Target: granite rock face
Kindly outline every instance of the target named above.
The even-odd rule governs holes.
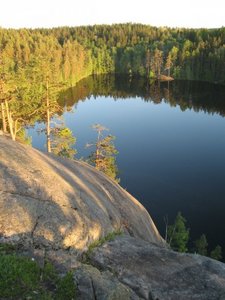
[[[135,300],[139,298],[129,287],[123,284],[109,271],[101,272],[96,268],[90,265],[83,265],[77,269],[74,273],[74,277],[77,288],[77,292],[76,297],[77,300],[94,300],[98,299],[105,300]]]
[[[130,288],[140,299],[159,300],[212,300],[216,299],[225,300],[225,264],[203,256],[191,254],[179,253],[173,251],[144,241],[133,237],[125,236],[118,237],[113,241],[107,243],[100,248],[96,248],[92,253],[90,258],[92,265],[104,271],[109,271],[113,274],[116,274],[119,281]]]
[[[23,254],[33,258],[43,267],[46,259],[52,261],[61,273],[73,270],[74,280],[77,286],[77,300],[129,300],[143,299],[154,300],[225,300],[225,264],[216,261],[199,255],[177,253],[169,249],[159,234],[150,216],[141,204],[117,184],[90,166],[80,161],[72,161],[55,157],[12,141],[4,136],[0,136],[0,242],[7,242],[16,244]],[[123,234],[100,246],[87,251],[89,245],[114,231],[122,229]]]
[[[78,252],[86,250],[89,244],[110,232],[120,229],[133,236],[162,245],[166,244],[159,234],[151,218],[143,206],[134,198],[117,184],[87,164],[79,161],[72,161],[49,155],[24,145],[12,141],[4,136],[0,136],[0,238],[11,242],[20,243],[25,246],[57,250],[62,249],[72,249]]]

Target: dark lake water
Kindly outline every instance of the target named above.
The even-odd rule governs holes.
[[[168,83],[153,84],[149,85],[144,79],[139,79],[110,76],[96,76],[82,80],[74,87],[61,94],[59,102],[67,107],[67,111],[63,114],[65,125],[71,129],[77,139],[76,148],[78,152],[77,157],[87,157],[90,150],[85,149],[86,142],[95,141],[96,133],[91,129],[92,124],[99,123],[110,129],[110,133],[116,136],[115,145],[119,152],[117,162],[120,173],[121,185],[137,198],[148,210],[161,233],[164,237],[165,228],[164,217],[167,216],[171,224],[179,210],[187,220],[187,224],[190,230],[192,240],[198,238],[202,233],[206,234],[211,248],[218,244],[225,248],[225,121],[225,88],[220,86],[206,83],[182,81],[175,81]],[[44,149],[45,135],[38,135],[36,130],[44,124],[37,124],[35,128],[27,130],[32,137],[34,147]]]

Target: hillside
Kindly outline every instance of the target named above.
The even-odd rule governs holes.
[[[220,299],[225,299],[225,268],[224,264],[202,256],[190,254],[179,254],[169,249],[159,234],[150,216],[141,204],[117,184],[113,182],[104,175],[85,163],[63,159],[49,155],[1,136],[0,145],[0,243],[18,245],[23,251],[42,263],[49,259],[62,272],[72,270],[77,289],[77,299],[155,299],[163,300]]]

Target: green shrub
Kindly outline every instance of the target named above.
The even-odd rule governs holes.
[[[56,295],[55,299],[58,300],[62,300],[66,299],[70,300],[75,299],[76,288],[75,287],[72,273],[70,272],[64,276],[64,277],[59,280],[57,288]]]
[[[54,285],[56,285],[58,280],[58,274],[57,274],[55,269],[53,265],[50,262],[46,261],[44,265],[44,267],[42,271],[42,281],[47,284]]]
[[[55,299],[60,300],[62,299],[71,300],[75,299],[75,292],[76,288],[73,279],[72,273],[67,273],[64,277],[60,277],[53,265],[50,262],[46,261],[44,267],[40,268],[36,261],[24,256],[19,256],[16,252],[15,247],[5,244],[0,244],[0,299],[9,299],[16,300],[14,299],[39,300],[53,300]]]
[[[26,257],[21,257],[13,255],[1,255],[0,258],[0,296],[13,299],[13,297],[19,296],[24,297],[34,290],[38,287],[40,274],[40,269],[37,264],[37,263]]]
[[[12,254],[16,252],[16,246],[12,245],[13,244],[1,243],[0,246],[0,255],[8,254]]]

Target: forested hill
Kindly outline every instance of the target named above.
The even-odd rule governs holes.
[[[72,85],[82,78],[91,74],[114,73],[125,73],[157,78],[161,74],[170,75],[175,78],[208,81],[220,83],[225,83],[225,27],[218,29],[192,29],[157,27],[138,24],[118,24],[114,25],[101,25],[71,28],[67,27],[48,29],[23,29],[17,30],[0,28],[0,38],[1,72],[14,76],[19,74],[28,75],[39,71],[48,73],[51,81],[66,82]]]

